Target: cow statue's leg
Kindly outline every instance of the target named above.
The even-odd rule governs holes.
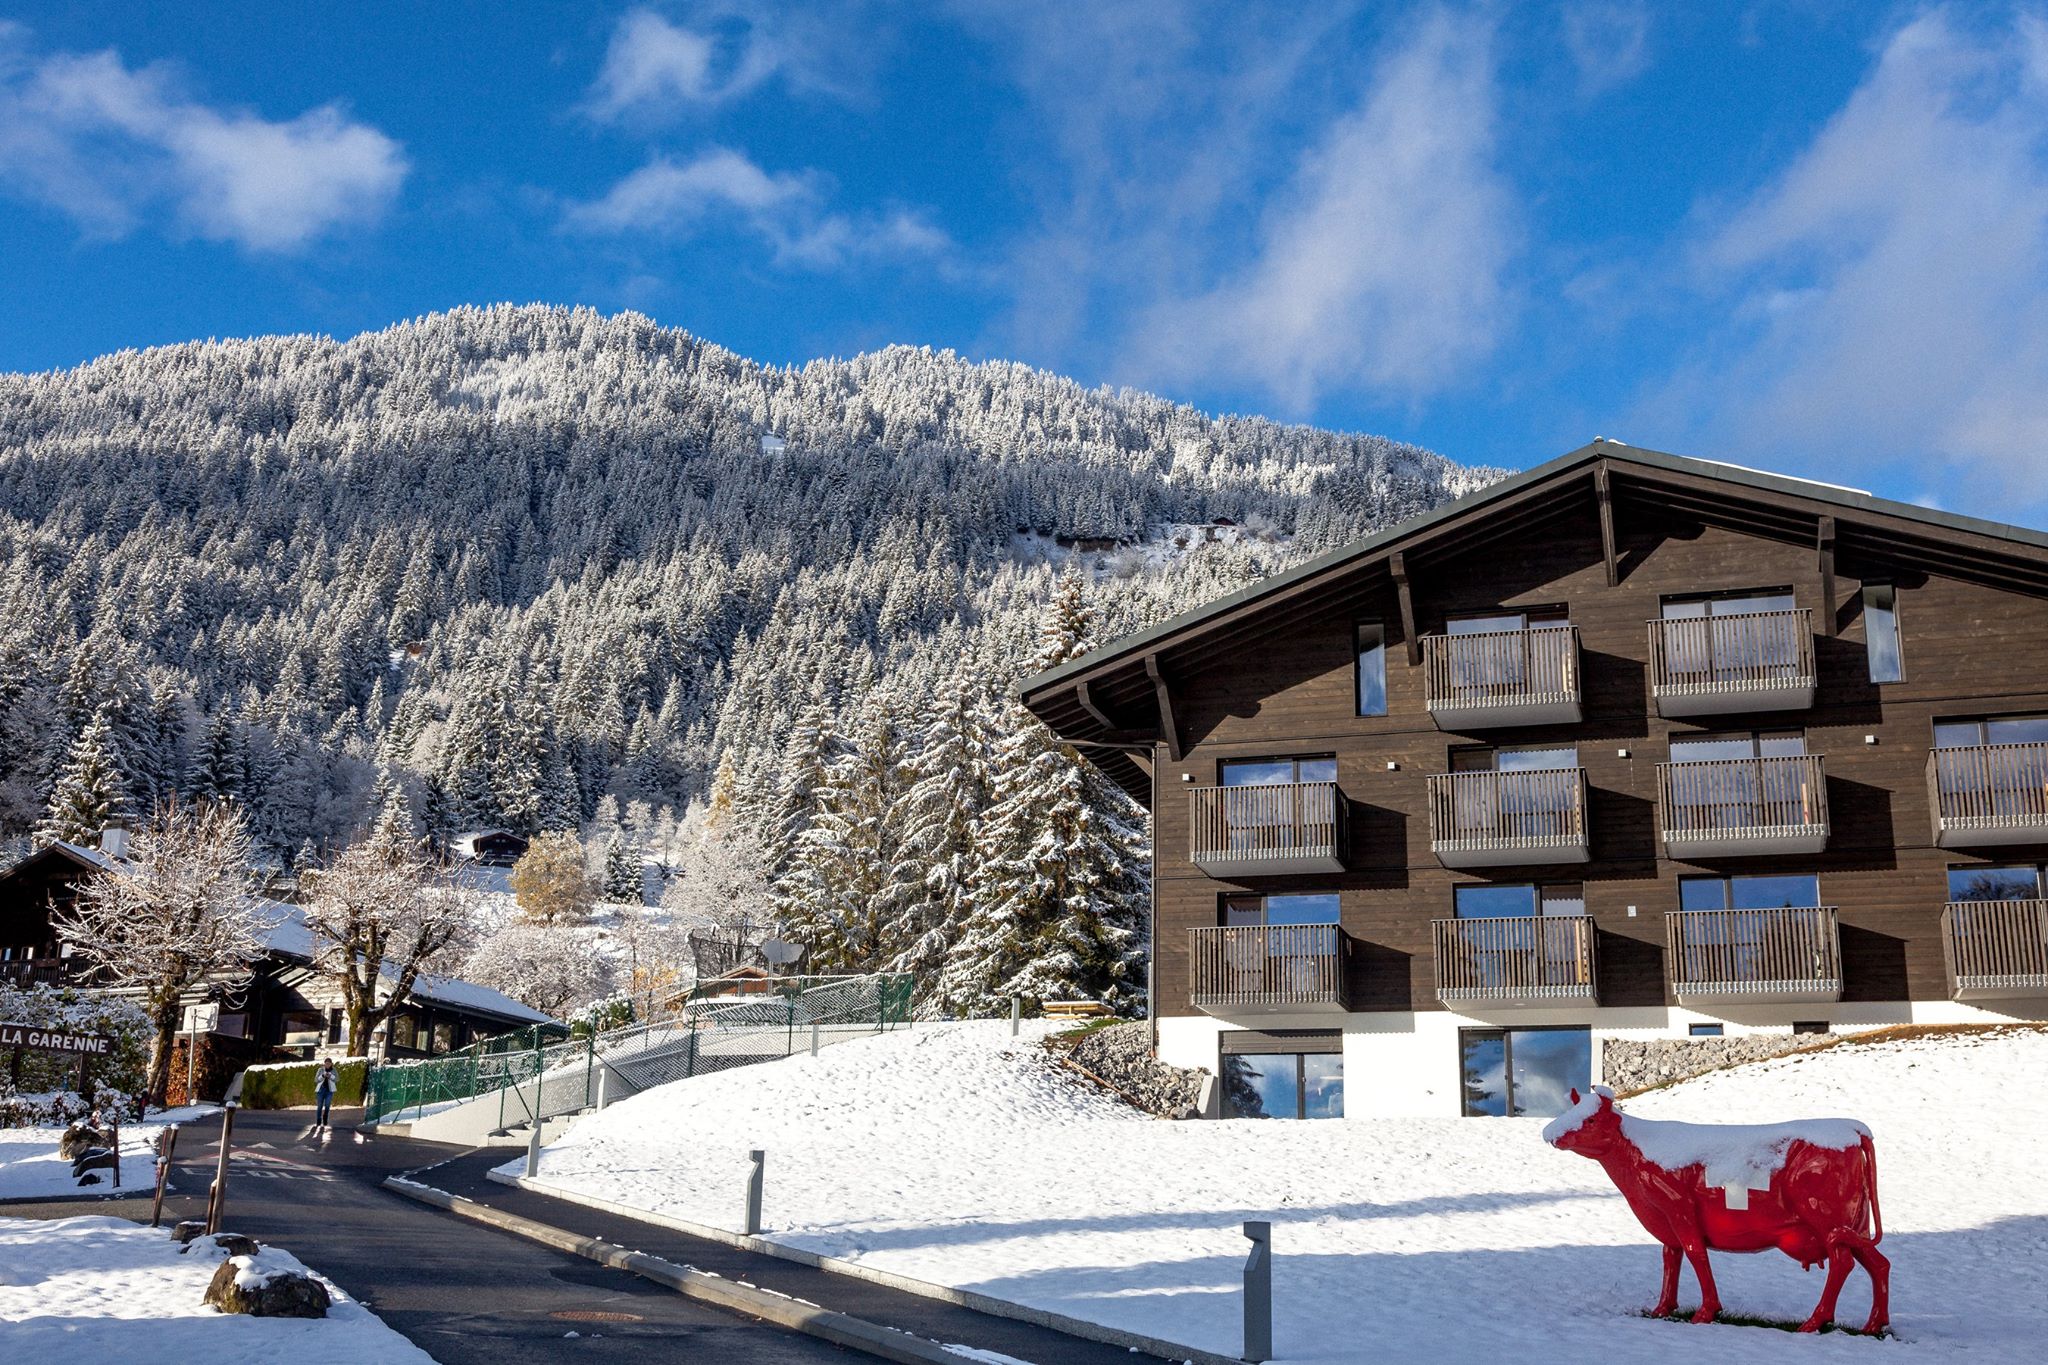
[[[1828,1238],[1828,1270],[1822,1296],[1813,1313],[1799,1328],[1799,1332],[1816,1332],[1833,1320],[1839,1294],[1856,1259],[1851,1250],[1837,1235]]]
[[[1682,1251],[1680,1246],[1668,1243],[1663,1245],[1663,1266],[1662,1285],[1658,1301],[1651,1311],[1651,1317],[1669,1317],[1676,1309]]]
[[[1872,1240],[1860,1232],[1844,1231],[1837,1236],[1870,1276],[1872,1283],[1872,1303],[1871,1314],[1863,1329],[1866,1334],[1875,1335],[1888,1329],[1889,1261],[1878,1249]]]
[[[1706,1244],[1696,1229],[1689,1232],[1683,1246],[1684,1254],[1692,1266],[1701,1289],[1702,1303],[1691,1321],[1696,1324],[1712,1323],[1719,1313],[1721,1305],[1709,1262]]]

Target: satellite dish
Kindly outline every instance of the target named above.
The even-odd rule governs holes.
[[[760,944],[760,951],[771,966],[782,967],[795,963],[805,951],[804,946],[777,939],[767,939]]]

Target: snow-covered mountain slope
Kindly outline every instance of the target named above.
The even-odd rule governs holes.
[[[1651,1118],[1750,1123],[1851,1116],[1874,1129],[1897,1342],[1652,1321],[1639,1316],[1656,1294],[1660,1255],[1595,1164],[1544,1145],[1539,1119],[1174,1123],[1147,1119],[1050,1065],[1037,1041],[1043,1025],[1012,1041],[1003,1022],[931,1026],[652,1091],[585,1120],[542,1156],[541,1178],[555,1185],[702,1223],[733,1228],[752,1146],[768,1149],[767,1235],[796,1246],[1228,1354],[1237,1352],[1242,1220],[1273,1220],[1279,1358],[1287,1361],[1609,1362],[2016,1361],[2036,1358],[2048,1321],[2037,1278],[2048,1257],[2048,1183],[2040,1135],[2048,1129],[2048,1034],[2032,1031],[1848,1045],[1725,1071],[1623,1103]],[[1788,1323],[1803,1319],[1820,1295],[1821,1278],[1775,1253],[1714,1258],[1728,1312]],[[1840,1320],[1859,1324],[1868,1312],[1867,1282],[1856,1275],[1841,1300]]]

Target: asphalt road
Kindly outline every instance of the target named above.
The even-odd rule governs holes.
[[[500,1365],[581,1360],[749,1365],[868,1361],[872,1358],[785,1329],[717,1310],[640,1279],[402,1199],[376,1186],[385,1176],[457,1155],[461,1149],[397,1138],[354,1140],[355,1111],[336,1111],[333,1133],[324,1140],[309,1131],[310,1111],[242,1112],[235,1124],[226,1228],[284,1247],[357,1298],[443,1365]],[[217,1155],[217,1119],[182,1129],[164,1219],[202,1217]],[[107,1214],[147,1220],[149,1199],[0,1205],[0,1217],[49,1217]]]

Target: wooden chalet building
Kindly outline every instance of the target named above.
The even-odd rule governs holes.
[[[232,1056],[240,1064],[345,1053],[347,1040],[339,985],[314,967],[315,942],[298,905],[267,901],[262,908],[272,925],[246,979],[204,983],[190,990],[187,1005],[213,1004],[219,1008],[206,1048]],[[54,922],[75,900],[80,882],[112,863],[108,851],[56,841],[42,847],[0,874],[0,984],[95,987],[88,962],[61,946]],[[418,979],[409,999],[370,1040],[369,1055],[395,1060],[449,1052],[478,1039],[553,1021],[492,989],[455,978],[432,976]],[[102,842],[115,848],[115,830]]]
[[[1154,812],[1153,1008],[1161,1058],[1221,1074],[1227,1109],[1295,1116],[1550,1113],[1595,1076],[1603,1041],[2048,1017],[2048,536],[1815,483],[1600,441],[1037,676],[1021,685],[1023,703]]]

